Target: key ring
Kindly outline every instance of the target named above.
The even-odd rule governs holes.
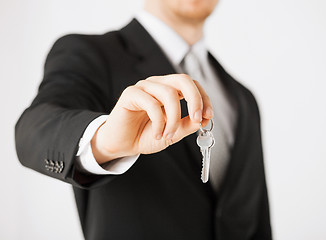
[[[205,129],[203,129],[201,123],[200,124],[200,130],[203,132],[208,131],[212,131],[212,130],[214,126],[214,124],[213,119],[210,119],[211,125],[211,126],[209,130]]]

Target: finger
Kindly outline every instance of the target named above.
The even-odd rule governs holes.
[[[202,114],[203,104],[201,95],[196,85],[193,81],[188,75],[184,74],[171,74],[173,75],[169,75],[158,77],[152,77],[148,79],[151,81],[156,81],[163,82],[163,83],[175,88],[182,93],[187,103],[188,110],[189,114],[191,120],[196,122],[198,123],[202,121]]]
[[[182,120],[180,122],[179,128],[178,128],[174,137],[172,140],[173,143],[180,141],[180,140],[189,135],[199,130],[200,128],[200,123],[195,122],[191,120],[189,116],[182,118]],[[202,126],[206,126],[209,122],[209,120],[204,118],[201,124]]]
[[[165,124],[165,118],[161,106],[163,105],[159,101],[149,94],[138,88],[134,86],[131,86],[124,90],[119,100],[119,105],[124,108],[131,111],[145,111],[152,123],[152,127],[153,137],[158,140],[162,138],[164,128]]]
[[[179,123],[181,119],[180,97],[177,90],[170,86],[163,84],[159,82],[155,82],[146,80],[142,80],[135,85],[152,96],[162,103],[165,111],[166,117],[166,123],[163,135],[165,139],[171,139],[179,126]]]
[[[203,118],[209,119],[213,118],[214,112],[213,114],[213,109],[212,104],[209,97],[203,88],[198,81],[194,80],[194,82],[198,89],[201,95],[203,103]]]

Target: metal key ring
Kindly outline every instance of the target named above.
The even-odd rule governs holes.
[[[213,119],[210,119],[211,125],[211,126],[209,130],[205,129],[203,129],[201,123],[200,124],[200,130],[203,132],[208,131],[212,131],[214,124]]]

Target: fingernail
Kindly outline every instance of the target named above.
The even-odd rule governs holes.
[[[174,133],[169,133],[166,137],[166,139],[172,139],[174,135]]]
[[[205,116],[208,117],[213,117],[214,113],[213,114],[213,109],[211,107],[207,107],[207,109],[205,111]]]
[[[194,116],[194,120],[198,122],[201,122],[202,120],[202,112],[203,111],[199,110],[195,112]]]
[[[158,134],[156,137],[157,140],[160,140],[162,138],[162,134]]]

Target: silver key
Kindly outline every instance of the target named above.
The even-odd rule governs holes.
[[[200,148],[203,157],[202,164],[202,169],[201,178],[203,182],[204,183],[208,182],[209,174],[210,158],[211,148],[214,146],[215,140],[213,136],[211,131],[213,127],[213,122],[211,119],[211,129],[209,130],[201,128],[200,131],[200,132],[197,138],[197,144]]]

